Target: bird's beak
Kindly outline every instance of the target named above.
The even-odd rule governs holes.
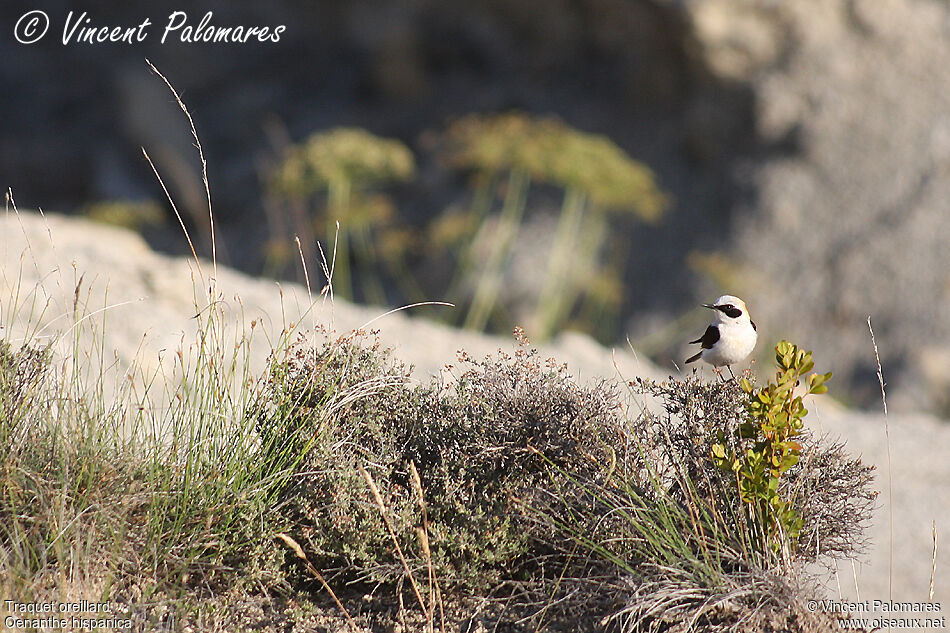
[[[717,306],[716,306],[712,304],[702,304],[703,307],[710,309],[717,309]]]

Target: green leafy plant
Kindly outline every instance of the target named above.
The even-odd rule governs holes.
[[[826,382],[833,374],[808,373],[814,368],[812,353],[784,340],[775,346],[775,357],[778,368],[774,380],[758,390],[747,377],[740,381],[741,390],[749,397],[746,403],[747,420],[736,428],[735,442],[728,442],[724,434],[711,450],[713,462],[722,469],[734,472],[740,499],[751,507],[753,519],[761,530],[764,544],[774,551],[779,551],[784,543],[794,547],[803,526],[802,515],[782,489],[783,476],[800,462],[803,446],[796,440],[802,435],[803,421],[808,412],[803,401],[804,396],[827,392]],[[805,379],[805,392],[796,391]]]

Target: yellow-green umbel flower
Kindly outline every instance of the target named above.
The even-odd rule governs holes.
[[[641,220],[652,221],[657,220],[667,203],[657,187],[653,174],[647,167],[632,158],[617,145],[604,136],[581,132],[568,126],[558,119],[547,118],[538,121],[534,124],[530,140],[521,152],[521,162],[536,181],[547,183],[584,194],[596,208],[633,211]]]
[[[498,115],[470,115],[458,120],[450,126],[445,135],[447,143],[447,159],[450,165],[460,168],[492,173],[506,170],[524,168],[523,152],[526,144],[530,142],[534,127],[534,121],[525,115],[517,113]]]
[[[446,133],[449,163],[456,167],[492,172],[516,169],[526,172],[532,181],[549,184],[581,193],[599,208],[633,211],[641,220],[652,221],[657,220],[666,205],[666,200],[657,187],[652,173],[647,167],[635,160],[606,137],[575,130],[556,117],[533,118],[518,112],[492,116],[470,115],[454,123]]]
[[[414,161],[411,151],[400,141],[378,137],[358,128],[339,128],[326,132],[316,133],[292,151],[278,168],[273,181],[273,186],[278,192],[301,195],[308,195],[338,183],[347,183],[357,188],[387,182],[408,180],[414,173]]]
[[[485,325],[493,308],[504,265],[514,247],[526,203],[526,194],[530,183],[544,183],[564,190],[564,199],[549,262],[549,269],[542,284],[532,334],[544,339],[568,317],[579,295],[589,288],[590,280],[583,279],[584,269],[567,263],[581,259],[593,261],[598,257],[608,229],[604,211],[628,212],[644,221],[656,221],[666,207],[666,200],[657,186],[652,172],[604,136],[580,132],[554,117],[533,117],[519,112],[496,115],[470,115],[453,123],[444,136],[448,164],[484,175],[482,188],[488,190],[495,175],[508,177],[492,252],[480,263],[482,271],[466,324],[479,329]],[[475,199],[488,201],[481,206],[487,214],[494,196],[483,194]],[[475,264],[475,257],[462,257],[463,266]],[[581,233],[596,239],[578,239]]]
[[[277,196],[295,198],[298,202],[320,192],[327,191],[326,211],[318,217],[327,243],[335,245],[334,262],[334,286],[345,299],[353,296],[350,269],[350,240],[355,242],[355,259],[365,266],[374,266],[377,260],[370,231],[387,223],[394,213],[392,205],[383,196],[367,194],[366,190],[390,182],[407,180],[415,173],[412,152],[398,140],[380,138],[364,130],[356,128],[337,128],[329,131],[317,133],[291,150],[272,175],[271,188]],[[370,273],[363,275],[364,293],[369,300],[379,303],[386,302],[381,284]],[[298,231],[307,235],[312,230],[298,217]]]
[[[536,181],[547,183],[564,189],[564,200],[549,259],[548,272],[542,284],[531,332],[542,340],[552,335],[555,329],[566,321],[579,296],[586,293],[590,299],[592,280],[583,273],[584,268],[567,263],[580,260],[592,262],[597,259],[608,231],[603,211],[610,210],[631,212],[643,221],[656,221],[667,203],[656,185],[652,173],[606,137],[582,132],[571,128],[555,117],[536,121],[530,140],[521,152],[522,163]]]

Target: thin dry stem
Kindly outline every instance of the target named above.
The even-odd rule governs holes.
[[[325,286],[321,290],[321,296],[327,297],[330,302],[330,324],[332,328],[335,324],[334,309],[333,268],[335,264],[336,253],[335,249],[336,241],[334,243],[334,250],[332,254],[332,262],[328,264],[326,255],[320,242],[316,242],[321,258],[321,267],[327,281]]]
[[[935,521],[932,521],[932,536],[933,540],[932,559],[932,566],[929,591],[929,599],[932,603],[934,596],[934,589],[936,568],[937,552],[937,534]]]
[[[314,303],[308,269],[306,263],[306,259],[303,250],[300,238],[295,235],[295,240],[300,258],[301,263],[308,295],[308,311],[312,311]],[[316,317],[314,314],[312,321],[313,328],[316,329],[317,325],[316,321]]]
[[[202,278],[203,286],[205,281],[199,258],[189,233],[175,202],[156,167],[145,148],[143,146],[141,149],[144,156],[152,169],[162,188],[179,222],[187,241],[193,257],[197,265],[199,274]]]
[[[14,213],[18,219],[18,223],[22,232],[24,237],[28,237],[17,207],[13,193],[12,188],[8,186],[5,196],[5,212],[9,214],[9,207],[12,206]],[[39,266],[28,238],[26,242],[28,250],[33,261],[34,268],[39,272]],[[52,238],[52,234],[47,223],[46,229],[50,239],[50,244],[55,246]],[[45,221],[45,216],[40,208],[40,213]]]
[[[321,258],[321,267],[327,281],[327,283],[321,291],[321,295],[327,295],[332,303],[333,297],[332,276],[332,272],[328,266],[326,255],[319,241],[317,243]]]
[[[879,353],[871,323],[871,318],[869,315],[867,320],[877,367],[877,375],[881,389],[884,414],[884,423],[888,469],[888,498],[889,538],[889,562],[888,577],[889,599],[892,599],[894,538],[893,523],[893,499],[891,455],[885,385]]]
[[[394,544],[397,555],[409,580],[423,613],[429,613],[423,597],[406,560],[404,554],[396,536],[394,529],[389,518],[387,508],[379,490],[372,477],[365,469],[362,465],[358,466],[359,471],[366,482],[380,511],[388,532]]]
[[[424,497],[420,476],[414,462],[410,461],[409,466],[412,483],[418,498],[418,502],[422,515],[422,524],[418,529],[420,545],[426,558],[429,587],[429,610],[427,616],[430,628],[434,630],[434,611],[437,603],[440,611],[440,630],[444,633],[445,629],[444,609],[433,562],[428,534],[429,525],[427,508]]]
[[[210,236],[212,251],[212,259],[214,276],[217,280],[217,262],[216,251],[215,226],[213,214],[209,182],[207,172],[207,164],[194,122],[190,113],[180,97],[178,93],[169,81],[154,65],[150,60],[146,59],[147,63],[154,73],[161,78],[175,98],[177,103],[188,119],[191,132],[197,148],[202,167],[202,179],[205,189],[208,208],[210,227]]]
[[[338,251],[339,236],[340,230],[340,223],[337,219],[335,223],[335,228],[334,241],[329,273],[327,276],[329,284],[332,279],[335,271],[336,258]]]
[[[419,302],[395,308],[375,317],[358,328],[355,331],[363,330],[376,321],[394,313],[417,307],[429,305],[437,305],[442,306],[455,307],[455,304],[441,301],[427,301],[423,302]]]
[[[308,271],[301,243],[299,236],[295,236],[295,241],[300,257],[305,280],[306,287],[308,292],[308,298],[311,305],[313,303],[311,287]]]
[[[356,624],[351,617],[323,576],[308,559],[305,553],[301,547],[293,538],[286,534],[282,533],[274,535],[289,547],[299,559],[301,559],[308,570],[321,584],[331,597],[335,604],[340,609],[348,623],[354,631],[358,630]]]

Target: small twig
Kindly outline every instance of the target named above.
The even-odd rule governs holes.
[[[937,555],[937,534],[935,521],[932,521],[932,535],[933,539],[932,560],[932,566],[929,593],[929,600],[933,603]]]
[[[329,273],[327,276],[329,285],[335,273],[336,264],[339,244],[340,224],[338,219],[335,224],[335,228],[334,241]]]
[[[390,536],[394,544],[397,555],[409,580],[423,613],[427,613],[428,611],[421,593],[407,562],[397,538],[393,527],[388,515],[387,508],[382,498],[381,494],[372,477],[361,464],[358,467],[361,474],[366,482],[379,509],[385,525]]]
[[[208,209],[210,228],[210,238],[212,250],[212,256],[213,272],[216,279],[217,277],[217,264],[214,215],[213,217],[209,180],[207,173],[207,164],[194,122],[190,113],[180,97],[178,93],[169,81],[154,65],[150,60],[146,59],[146,62],[155,74],[161,78],[175,98],[177,103],[188,119],[192,135],[195,141],[195,145],[198,151],[200,160],[202,165],[202,179],[205,189]]]
[[[295,243],[296,243],[301,262],[308,294],[309,303],[312,305],[313,303],[311,286],[306,262],[302,248],[302,245],[299,236],[295,236]]]
[[[333,271],[332,267],[335,263],[335,259],[336,255],[335,250],[332,254],[334,264],[328,264],[326,255],[320,242],[318,240],[316,243],[321,259],[321,267],[326,279],[326,283],[320,292],[321,296],[329,299],[330,305],[330,325],[332,329],[335,325],[335,320],[334,311],[335,307],[334,298],[333,275]]]
[[[330,267],[328,267],[327,259],[321,244],[318,240],[317,245],[321,258],[321,267],[327,282],[323,289],[321,291],[321,295],[325,295],[328,296],[331,302],[333,301],[333,292],[332,271]],[[334,256],[334,262],[335,260],[335,254]]]
[[[204,277],[196,250],[188,232],[182,217],[167,187],[152,160],[144,147],[142,147],[142,153],[151,167],[163,190],[179,222],[187,241],[197,266],[199,274],[202,278],[202,284],[206,283]]]
[[[299,559],[301,559],[308,570],[321,584],[341,611],[349,624],[354,631],[358,630],[358,627],[325,579],[322,575],[308,559],[305,553],[299,544],[292,538],[288,535],[283,533],[278,533],[275,536],[287,545]]]
[[[440,630],[444,633],[445,629],[444,606],[442,602],[434,566],[428,534],[429,523],[420,474],[411,460],[409,466],[412,484],[418,497],[418,501],[422,515],[422,525],[417,528],[421,546],[427,562],[429,587],[429,609],[427,613],[429,628],[434,631],[434,611],[437,602],[440,610]]]
[[[854,582],[855,594],[857,601],[861,601],[858,580],[858,575],[854,558],[851,558],[850,561],[852,569],[852,575]]]
[[[877,367],[877,375],[881,389],[884,414],[884,423],[888,469],[888,492],[889,542],[889,566],[888,575],[889,599],[892,599],[894,538],[893,533],[893,500],[891,455],[885,385],[882,368],[871,322],[871,316],[868,316],[867,320]]]
[[[427,301],[423,302],[419,302],[395,308],[375,317],[355,330],[358,331],[363,330],[376,321],[394,313],[421,306],[432,305],[455,307],[455,304],[439,301]]]

